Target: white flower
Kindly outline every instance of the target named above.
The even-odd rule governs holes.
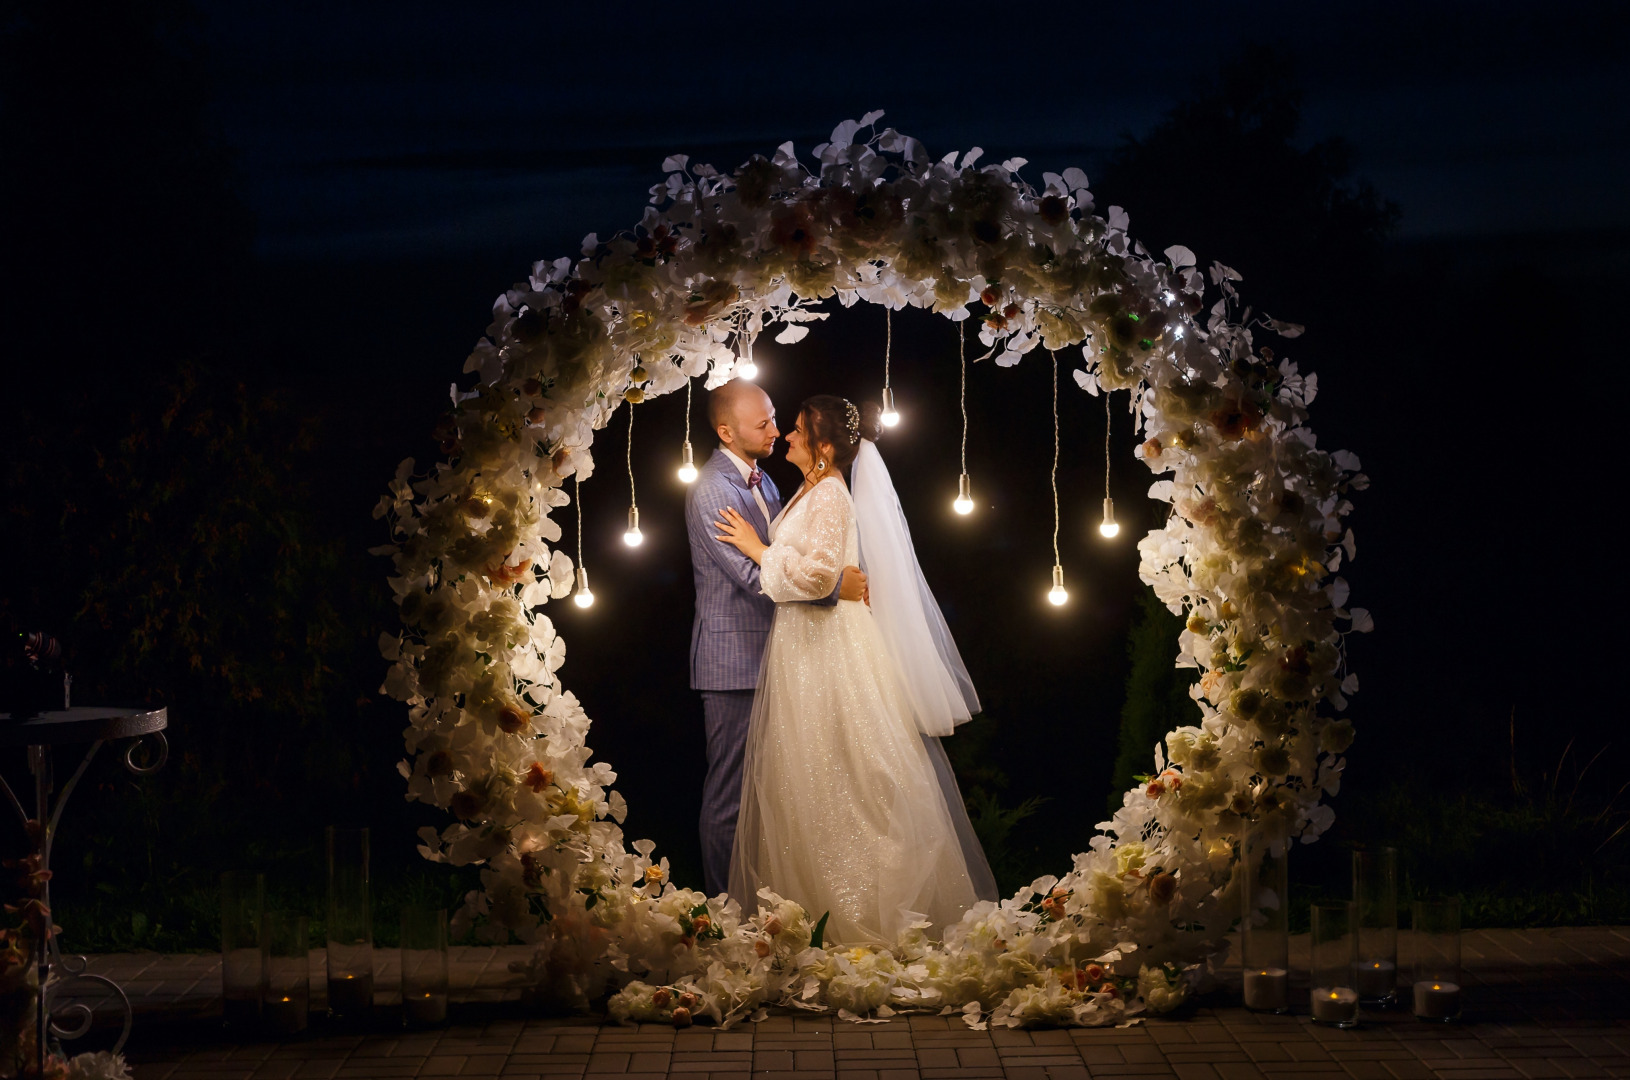
[[[77,1054],[68,1060],[67,1074],[68,1080],[132,1080],[132,1074],[122,1054],[103,1051]]]

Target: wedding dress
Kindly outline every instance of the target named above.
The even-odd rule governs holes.
[[[741,804],[730,874],[730,891],[750,912],[762,887],[803,904],[813,920],[829,912],[826,941],[842,943],[891,942],[912,923],[925,919],[942,931],[980,898],[994,898],[995,886],[947,767],[937,770],[903,686],[902,677],[865,602],[840,600],[834,608],[795,602],[829,595],[843,566],[858,563],[860,553],[853,501],[844,485],[829,478],[790,503],[771,524],[771,544],[762,557],[761,588],[778,605],[760,673],[747,740]]]

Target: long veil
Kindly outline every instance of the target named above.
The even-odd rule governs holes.
[[[922,734],[943,737],[981,710],[977,694],[939,607],[921,571],[900,503],[888,470],[874,443],[863,439],[853,466],[851,488],[859,537],[861,567],[868,576],[872,614],[903,679],[903,686]]]
[[[852,468],[851,489],[860,548],[861,568],[867,573],[872,614],[897,671],[949,809],[976,894],[982,899],[997,899],[996,882],[973,828],[941,738],[982,710],[977,694],[941,611],[920,569],[908,526],[888,469],[872,440],[863,440]]]

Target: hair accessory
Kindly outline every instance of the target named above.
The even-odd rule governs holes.
[[[852,402],[845,400],[846,416],[846,427],[850,436],[849,440],[851,445],[857,443],[860,438],[859,428],[860,424],[860,413],[858,409]]]

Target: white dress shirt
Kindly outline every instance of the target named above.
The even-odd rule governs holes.
[[[751,473],[755,467],[747,462],[727,447],[721,447],[731,461],[736,467],[744,482],[748,481]],[[765,519],[767,529],[771,518],[767,503],[762,494],[759,486],[753,486],[749,489]]]

